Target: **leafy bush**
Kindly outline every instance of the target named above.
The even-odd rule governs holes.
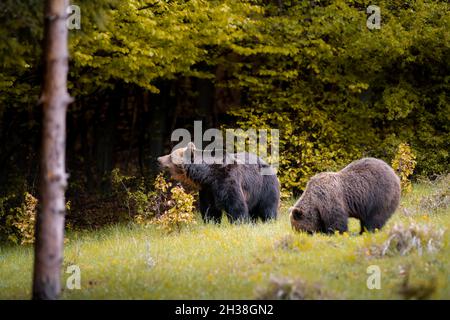
[[[118,199],[118,201],[125,205],[128,212],[129,217],[133,217],[137,215],[144,216],[151,216],[155,213],[149,205],[150,201],[150,196],[144,183],[143,179],[138,179],[133,176],[129,176],[122,174],[118,168],[114,168],[111,173],[111,182],[114,192]]]
[[[383,21],[382,32],[373,32],[365,28],[365,11],[360,9],[368,4],[363,1],[327,1],[314,6],[303,2],[290,2],[281,16],[277,8],[265,8],[266,22],[251,29],[247,36],[263,40],[239,46],[244,57],[241,69],[231,65],[229,70],[236,70],[236,86],[245,92],[245,106],[239,105],[230,113],[238,119],[238,125],[244,128],[280,128],[280,183],[289,191],[301,191],[310,177],[317,172],[337,169],[362,156],[373,156],[387,160],[392,159],[400,142],[409,140],[417,155],[417,174],[428,175],[447,172],[449,167],[449,101],[448,64],[445,57],[449,55],[450,47],[441,45],[450,18],[439,13],[448,11],[448,1],[415,1],[404,7],[392,0],[382,0],[378,5],[383,8]],[[251,68],[246,68],[251,61]]]
[[[392,162],[392,168],[396,171],[400,178],[403,193],[404,192],[409,192],[412,190],[412,186],[411,182],[409,178],[413,173],[416,165],[416,157],[411,148],[407,143],[401,143],[398,147],[397,152]]]
[[[431,253],[435,252],[441,248],[443,244],[444,229],[437,229],[430,225],[423,225],[415,223],[408,224],[410,225],[397,224],[390,230],[388,239],[382,245],[371,245],[366,251],[366,255],[372,257],[377,257],[401,255],[402,257],[416,251],[420,256],[425,252]]]
[[[281,128],[279,139],[279,167],[278,174],[284,198],[288,198],[304,189],[308,180],[316,173],[324,171],[333,171],[341,168],[353,159],[358,158],[360,154],[357,150],[347,146],[344,140],[339,135],[338,129],[324,112],[316,112],[302,105],[290,105],[281,110],[272,110],[266,113],[262,110],[249,109],[240,109],[229,112],[238,118],[237,125],[242,128],[247,129],[251,128],[260,129]],[[291,119],[299,119],[294,121]]]
[[[0,229],[1,233],[6,236],[8,240],[15,243],[19,243],[23,245],[34,243],[34,232],[38,201],[34,196],[25,191],[22,203],[18,206],[9,209],[5,206],[5,202],[9,199],[5,198],[0,202],[0,217],[4,217],[5,224]]]
[[[172,184],[171,182],[165,180],[162,173],[155,178],[153,185],[153,190],[147,193],[146,197],[147,201],[146,206],[147,209],[140,212],[135,216],[135,221],[139,223],[146,223],[154,218],[158,218],[165,214],[168,210],[172,207],[173,203],[171,194]]]
[[[164,178],[163,174],[161,172],[156,178],[153,185],[154,189],[149,195],[149,200],[153,213],[153,217],[159,217],[163,215],[173,206],[172,195],[172,183],[168,181]]]
[[[170,191],[170,197],[162,205],[169,207],[164,212],[153,220],[152,223],[157,225],[168,233],[175,231],[180,231],[184,227],[196,223],[195,218],[195,212],[194,199],[193,195],[186,193],[182,186],[175,186]]]
[[[438,177],[434,183],[436,189],[431,195],[423,197],[420,201],[420,208],[423,210],[428,210],[432,212],[435,212],[442,209],[447,209],[450,205],[450,174],[449,174]]]
[[[111,180],[113,189],[120,201],[124,203],[130,216],[139,224],[155,224],[167,232],[180,231],[184,226],[195,223],[195,216],[194,195],[187,193],[181,185],[177,185],[173,186],[171,182],[166,181],[162,172],[157,176],[154,181],[152,190],[148,191],[143,180],[138,180],[134,177],[121,174],[119,169],[112,170]]]

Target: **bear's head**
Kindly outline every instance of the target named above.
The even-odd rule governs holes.
[[[319,210],[321,205],[321,201],[314,191],[316,191],[316,187],[314,185],[314,181],[310,181],[307,185],[306,189],[300,198],[290,210],[290,219],[292,228],[297,231],[302,231],[306,232],[310,234],[321,231],[321,223],[320,214]]]
[[[186,147],[182,148],[175,149],[172,153],[157,158],[159,164],[163,169],[168,171],[170,175],[173,179],[182,183],[190,187],[196,187],[196,183],[189,178],[186,171],[186,165],[194,163],[194,153],[196,150],[195,146],[191,141]]]
[[[320,231],[320,223],[319,214],[316,208],[305,206],[295,207],[290,208],[290,219],[292,228],[297,231],[302,232],[300,231],[306,232],[310,234]]]
[[[339,205],[341,196],[342,194],[339,174],[331,172],[324,172],[316,175],[309,180],[304,192],[293,208],[290,209],[290,218],[293,229],[300,231],[305,231],[309,233],[320,232],[326,232],[322,219],[322,215],[333,211],[334,206]]]

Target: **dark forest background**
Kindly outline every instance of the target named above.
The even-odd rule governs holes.
[[[417,158],[415,175],[432,177],[449,171],[450,111],[450,7],[447,1],[431,1],[379,0],[382,21],[380,30],[368,30],[366,9],[373,1],[289,1],[285,0],[223,1],[186,0],[120,1],[80,1],[72,2],[81,8],[81,29],[70,30],[70,60],[69,91],[76,101],[69,106],[67,121],[67,167],[70,175],[67,197],[70,206],[68,223],[78,226],[94,226],[121,220],[121,204],[111,181],[111,171],[118,167],[123,174],[141,179],[150,187],[157,172],[156,157],[169,152],[174,143],[170,141],[171,132],[178,127],[192,130],[195,120],[203,120],[203,128],[275,128],[280,130],[280,180],[285,192],[298,194],[312,175],[321,171],[339,169],[348,162],[363,156],[377,156],[390,163],[400,143],[409,143]],[[23,1],[3,0],[0,5],[0,224],[6,225],[24,200],[26,192],[36,195],[38,186],[41,110],[38,100],[42,75],[41,50],[43,11],[41,1],[33,0]]]

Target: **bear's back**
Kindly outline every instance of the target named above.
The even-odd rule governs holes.
[[[391,167],[385,161],[375,158],[362,158],[362,159],[354,161],[338,172],[342,180],[354,185],[351,187],[357,187],[357,184],[363,185],[367,185],[368,188],[377,186],[382,188],[386,188],[391,190],[400,189],[400,180]]]
[[[389,165],[385,162],[383,160],[371,157],[366,157],[368,158],[363,158],[352,162],[343,169],[342,168],[341,172],[348,172],[352,171],[354,172],[372,170],[387,170],[391,169],[392,170]]]
[[[349,207],[352,212],[351,216],[359,218],[373,212],[377,215],[381,215],[387,217],[393,212],[398,205],[400,197],[400,181],[398,177],[390,166],[382,160],[374,158],[364,158],[353,162],[339,172],[345,191],[346,199]]]

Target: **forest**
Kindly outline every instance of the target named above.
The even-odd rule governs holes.
[[[286,211],[305,190],[308,180],[318,172],[339,170],[352,161],[364,157],[376,157],[393,166],[401,178],[405,197],[400,207],[410,213],[393,220],[405,222],[417,213],[417,222],[430,212],[433,227],[449,227],[450,111],[450,6],[447,0],[244,0],[77,0],[70,3],[80,9],[68,13],[79,14],[76,27],[68,29],[68,62],[67,89],[73,100],[67,108],[65,158],[68,181],[65,197],[68,258],[86,265],[77,248],[88,242],[83,235],[97,240],[86,251],[102,255],[101,243],[112,246],[107,232],[137,250],[146,251],[145,238],[154,236],[161,261],[166,258],[162,248],[166,231],[172,237],[168,244],[177,252],[178,235],[194,246],[196,235],[233,244],[232,231],[256,239],[255,250],[265,251],[269,245],[253,227],[226,225],[215,228],[188,214],[154,223],[155,216],[161,218],[160,212],[197,212],[196,196],[160,175],[159,157],[170,153],[177,141],[171,141],[172,132],[181,127],[193,133],[195,121],[201,121],[203,130],[229,128],[279,130],[279,163],[277,174],[281,188],[280,222],[276,222],[274,231],[267,225],[262,226],[262,234],[279,238],[275,246],[284,253],[279,257],[262,257],[257,268],[238,281],[221,274],[208,278],[212,287],[202,294],[202,271],[193,271],[188,280],[180,276],[189,272],[169,269],[151,276],[150,283],[158,283],[153,291],[116,292],[109,296],[105,288],[79,293],[64,292],[64,298],[169,298],[176,298],[174,283],[195,280],[194,288],[182,287],[181,298],[253,298],[253,288],[272,273],[265,265],[286,264],[296,259],[296,250],[311,250],[314,240],[305,235],[284,235],[291,232]],[[43,45],[45,9],[43,0],[1,0],[0,7],[0,255],[5,254],[4,266],[17,263],[28,269],[40,199],[43,118],[42,83],[45,73]],[[433,298],[449,298],[448,257],[441,251]],[[378,239],[388,239],[388,232],[351,240],[345,250],[353,251]],[[5,283],[11,290],[10,298],[27,298],[29,282]],[[377,28],[369,28],[370,4],[380,7],[381,25]],[[375,298],[365,291],[351,288],[344,297]],[[351,264],[355,256],[343,253],[334,263]],[[304,266],[306,277],[313,276],[316,256],[311,256],[311,264]],[[91,281],[88,286],[113,285],[110,278]],[[213,289],[228,282],[232,288],[223,295]],[[207,262],[227,265],[239,257],[230,250],[231,260]],[[407,261],[422,267],[426,264],[419,256]],[[338,246],[346,237],[338,234],[332,242]],[[326,236],[319,236],[319,246],[326,246]],[[449,238],[445,235],[442,248],[447,251]],[[142,240],[136,247],[130,239],[135,236]],[[331,287],[336,291],[343,289],[338,281]],[[9,269],[0,267],[0,274],[9,274]],[[424,237],[433,237],[434,233],[426,231]],[[386,265],[388,269],[397,265],[391,261]],[[90,269],[91,277],[102,277]],[[380,293],[376,298],[393,298]],[[312,298],[327,297],[320,292]]]

